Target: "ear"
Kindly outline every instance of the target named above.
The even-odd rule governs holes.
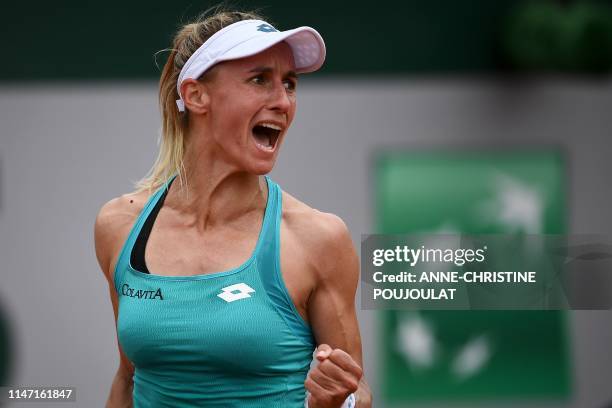
[[[210,98],[209,99],[209,94],[205,84],[194,79],[185,79],[181,85],[181,92],[186,109],[193,113],[203,114],[208,111]]]

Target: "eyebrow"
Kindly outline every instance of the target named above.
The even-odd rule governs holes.
[[[254,68],[249,71],[251,73],[269,73],[273,71],[273,68],[266,66],[259,66]],[[295,71],[291,70],[285,74],[285,77],[293,78],[297,78],[297,75]]]

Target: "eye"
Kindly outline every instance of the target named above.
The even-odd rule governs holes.
[[[265,79],[264,75],[260,74],[252,78],[251,79],[250,81],[255,84],[260,85],[264,84],[265,83]]]
[[[297,81],[293,79],[288,79],[284,81],[284,85],[287,90],[291,91],[295,91],[297,87]]]

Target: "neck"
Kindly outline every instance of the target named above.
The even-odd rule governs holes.
[[[175,180],[166,198],[164,205],[180,213],[181,217],[185,217],[185,223],[202,231],[208,228],[234,220],[252,211],[260,211],[265,209],[268,191],[264,178],[254,174],[248,173],[227,162],[207,144],[204,137],[188,138],[184,162],[186,185],[181,187],[181,180]]]

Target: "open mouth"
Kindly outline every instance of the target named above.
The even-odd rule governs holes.
[[[273,151],[275,147],[277,141],[281,133],[281,127],[277,125],[268,123],[261,123],[253,127],[252,132],[253,136],[258,147],[268,151]]]

